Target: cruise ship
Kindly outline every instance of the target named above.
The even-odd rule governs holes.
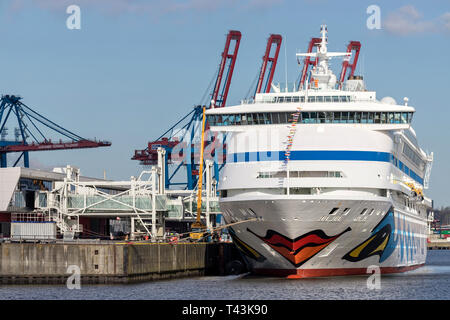
[[[237,247],[243,252],[252,272],[256,274],[284,276],[294,278],[366,274],[369,267],[379,266],[381,273],[404,272],[425,265],[427,250],[427,213],[432,206],[432,200],[423,193],[427,189],[433,157],[421,149],[411,124],[415,111],[406,98],[399,105],[391,96],[378,100],[375,91],[367,90],[362,76],[349,76],[345,83],[339,83],[329,64],[330,58],[350,59],[351,52],[328,52],[327,26],[322,25],[316,52],[297,53],[297,57],[310,57],[316,61],[303,86],[296,89],[283,89],[272,84],[272,92],[256,94],[252,101],[244,101],[238,105],[221,108],[211,108],[206,112],[211,131],[224,133],[227,137],[226,161],[219,177],[220,205],[225,222],[233,225],[229,230]]]

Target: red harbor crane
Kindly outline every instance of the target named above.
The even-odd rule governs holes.
[[[135,150],[132,160],[139,160],[141,165],[155,165],[157,162],[157,151],[158,147],[163,147],[166,151],[166,166],[168,173],[166,176],[166,188],[172,185],[180,185],[192,190],[197,183],[199,172],[199,164],[195,162],[198,159],[200,152],[193,143],[194,137],[198,135],[199,127],[201,133],[201,125],[196,127],[195,123],[202,122],[202,106],[198,105],[193,108],[193,110],[183,117],[159,137],[155,140],[148,143],[147,148],[143,150]],[[227,98],[235,65],[241,38],[241,31],[231,30],[227,35],[224,50],[221,55],[221,60],[219,65],[219,69],[211,95],[211,102],[208,107],[218,108],[226,105]],[[172,150],[182,144],[183,155],[176,154],[178,160],[181,156],[184,160],[174,168],[170,168],[167,164],[174,164],[172,157]],[[186,182],[174,182],[172,179],[182,166],[186,167],[187,178]],[[205,148],[218,145],[214,136],[211,141],[205,141]],[[216,179],[218,179],[219,166],[215,161],[214,168]],[[215,159],[224,162],[225,154],[222,154],[220,159]],[[206,121],[206,129],[209,125]]]
[[[261,90],[266,93],[269,93],[271,89],[271,85],[274,75],[275,71],[282,40],[282,36],[278,34],[271,34],[268,40],[265,53],[263,57],[263,61],[260,72],[257,85],[255,94],[257,93],[261,93]],[[269,72],[265,83],[264,85],[265,74],[269,64]],[[274,54],[271,58],[270,54],[274,45],[276,45]]]
[[[211,107],[223,107],[226,105],[226,101],[236,60],[241,38],[241,32],[239,31],[231,30],[228,34],[226,40],[225,47],[223,52],[218,74],[212,95],[212,102],[215,104]],[[225,76],[225,81],[222,86],[222,80],[226,66],[227,66],[227,72]],[[232,41],[234,41],[234,50],[230,51],[232,47]]]
[[[308,71],[310,66],[316,66],[318,62],[318,57],[312,61],[310,57],[306,57],[304,60],[304,63],[301,75],[301,77],[299,85],[298,90],[302,89],[305,82]],[[318,46],[321,42],[321,38],[312,38],[309,43],[307,53],[311,53],[313,48]]]
[[[361,43],[358,41],[350,41],[350,42],[347,47],[347,51],[348,53],[352,52],[353,59],[352,63],[349,62],[350,58],[350,57],[344,59],[339,80],[339,89],[341,89],[344,82],[348,67],[350,67],[351,70],[349,76],[350,77],[354,76],[354,74],[358,60],[359,54],[361,47]]]

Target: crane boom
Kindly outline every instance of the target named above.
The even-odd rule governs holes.
[[[317,59],[311,60],[311,57],[307,56],[304,60],[304,63],[302,71],[301,78],[298,88],[298,91],[302,89],[305,82],[307,73],[310,66],[314,66],[316,65],[318,61],[318,57],[315,58]],[[307,53],[312,53],[312,51],[313,47],[317,46],[321,43],[322,39],[320,38],[312,38],[309,43]]]
[[[359,54],[361,47],[361,43],[358,41],[350,41],[350,42],[347,47],[347,53],[352,53],[352,51],[355,51],[355,54],[351,54],[353,55],[353,62],[351,63],[349,62],[350,58],[346,59],[344,59],[339,80],[339,89],[341,89],[344,82],[348,67],[352,68],[351,69],[350,74],[349,76],[353,76],[355,71],[358,60]]]
[[[225,107],[232,76],[236,60],[237,55],[239,48],[241,37],[241,31],[231,30],[228,34],[226,40],[225,47],[223,52],[218,74],[212,95],[211,107]],[[230,53],[231,41],[235,41],[234,49],[233,53]],[[222,80],[225,72],[225,68],[228,63],[228,68],[225,77],[225,81],[222,86]]]
[[[275,71],[282,40],[282,36],[278,34],[271,34],[268,40],[265,53],[263,57],[263,61],[257,85],[255,94],[257,93],[261,93],[261,90],[266,93],[270,92],[271,85],[274,75]],[[264,80],[267,67],[270,63],[269,72],[264,88],[263,87]],[[274,44],[277,45],[273,56],[271,58],[270,55],[271,51]]]

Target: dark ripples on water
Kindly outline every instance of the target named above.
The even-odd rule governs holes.
[[[282,278],[260,277],[247,275],[218,277],[201,277],[158,281],[128,285],[82,285],[81,290],[70,290],[63,286],[24,285],[20,286],[0,286],[0,300],[21,299],[43,299],[47,300],[66,299],[93,299],[97,300],[120,299],[132,300],[149,299],[180,300],[184,299],[195,300],[224,299],[228,300],[251,299],[265,300],[270,299],[290,300],[295,299],[418,299],[450,299],[450,251],[435,251],[428,251],[427,265],[422,268],[402,274],[381,275],[381,290],[369,290],[366,285],[368,276],[355,276],[291,280]]]

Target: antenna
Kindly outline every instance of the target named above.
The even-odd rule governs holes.
[[[287,77],[288,79],[287,72],[287,36],[285,39],[285,47],[284,45],[285,53],[285,84],[286,88],[285,91],[288,92],[288,88]]]
[[[365,61],[364,52],[361,57],[361,64],[359,66],[359,70],[360,68],[359,74],[365,78],[364,75],[364,65]]]

